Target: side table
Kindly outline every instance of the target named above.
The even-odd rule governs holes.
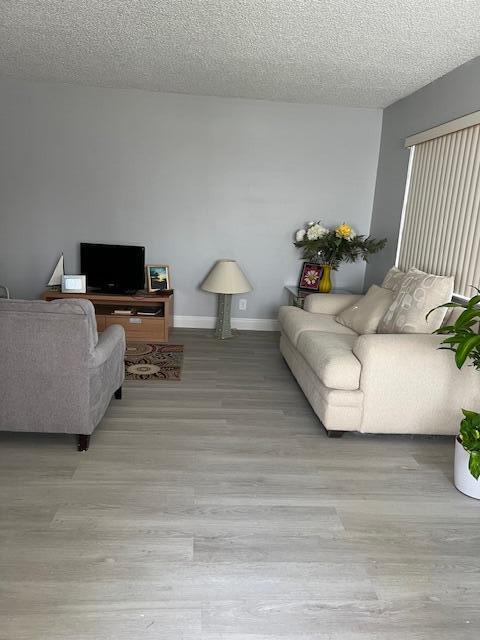
[[[284,287],[287,292],[288,296],[288,305],[303,308],[305,299],[308,295],[313,294],[318,292],[311,290],[300,290],[298,286],[292,285],[287,285]],[[341,289],[332,289],[332,293],[349,294],[353,292],[347,290]],[[330,295],[328,294],[320,294],[323,295]]]

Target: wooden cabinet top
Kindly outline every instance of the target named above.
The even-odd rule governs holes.
[[[99,293],[64,293],[57,291],[48,290],[43,293],[42,298],[47,301],[64,298],[73,298],[77,299],[82,298],[90,300],[93,303],[147,303],[151,304],[157,301],[163,301],[171,299],[173,295],[173,290],[155,294],[150,294],[147,292],[140,292],[134,295],[109,294]]]

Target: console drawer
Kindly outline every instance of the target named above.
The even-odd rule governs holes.
[[[165,317],[151,317],[130,316],[126,317],[116,316],[105,316],[105,326],[107,327],[116,324],[120,325],[124,327],[127,340],[133,341],[160,342],[165,341]]]

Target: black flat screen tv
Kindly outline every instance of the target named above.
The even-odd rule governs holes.
[[[105,292],[129,294],[144,288],[145,278],[145,247],[141,246],[86,243],[80,243],[81,273],[85,275],[89,289]]]

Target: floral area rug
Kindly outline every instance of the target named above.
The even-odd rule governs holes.
[[[125,358],[125,380],[180,380],[183,357],[183,345],[170,345],[139,343],[127,343]]]

